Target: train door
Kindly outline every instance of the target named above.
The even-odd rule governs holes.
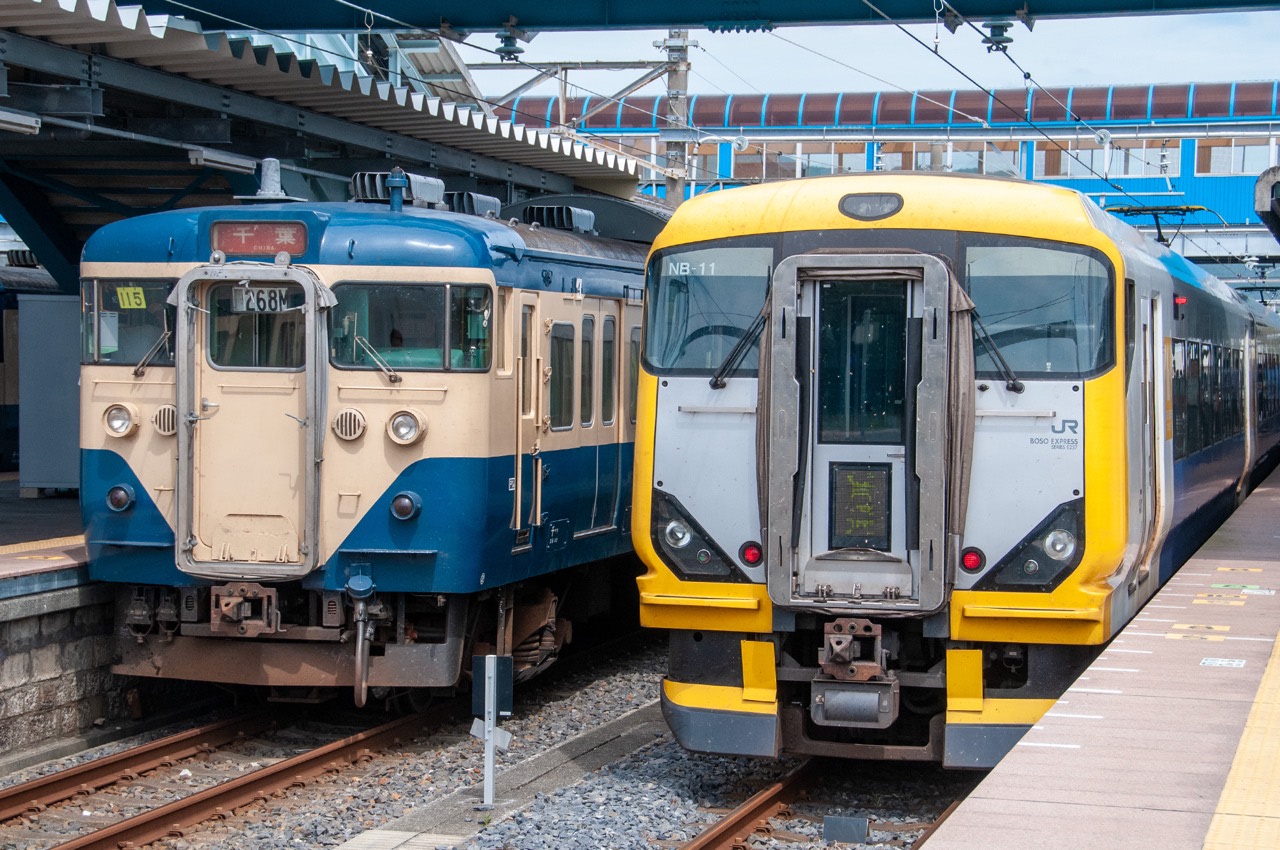
[[[1141,530],[1141,543],[1138,555],[1135,586],[1145,581],[1158,554],[1155,543],[1162,538],[1170,519],[1165,515],[1169,506],[1165,464],[1165,428],[1163,415],[1165,392],[1158,365],[1165,361],[1158,299],[1144,296],[1138,299],[1135,357],[1137,361],[1134,366],[1140,374],[1141,416],[1139,443],[1141,476],[1138,495]]]
[[[620,493],[620,474],[622,430],[619,421],[618,389],[621,358],[618,356],[620,316],[618,302],[605,300],[601,304],[598,328],[599,365],[598,370],[599,403],[596,413],[596,449],[597,465],[595,497],[591,526],[593,530],[615,527]]]
[[[178,483],[178,564],[187,572],[210,577],[279,579],[304,575],[316,566],[318,554],[318,462],[324,422],[321,382],[325,365],[322,311],[333,304],[331,292],[305,270],[285,267],[215,266],[194,270],[182,278],[175,289],[178,312],[177,402],[180,421]]]
[[[515,300],[516,399],[515,412],[515,431],[512,529],[516,530],[515,544],[517,548],[531,544],[531,528],[541,525],[542,461],[539,455],[543,420],[541,399],[546,356],[543,351],[544,337],[539,321],[539,305],[536,293],[519,292]]]
[[[874,610],[931,611],[942,605],[948,578],[945,529],[949,274],[939,260],[921,254],[792,257],[779,265],[771,289],[771,323],[763,362],[768,362],[768,395],[760,409],[768,411],[768,579],[771,598],[782,605],[820,605],[824,610],[848,612]]]

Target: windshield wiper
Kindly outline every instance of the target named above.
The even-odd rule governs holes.
[[[402,379],[391,367],[385,360],[381,354],[362,336],[356,335],[354,339],[355,344],[364,350],[370,357],[378,368],[386,375],[390,383],[399,383]]]
[[[143,357],[131,373],[135,377],[139,377],[145,374],[145,369],[171,336],[170,330],[165,330]]]
[[[1007,390],[1016,393],[1021,393],[1025,390],[1025,386],[1017,377],[1003,356],[998,346],[983,324],[975,307],[971,312],[972,320],[979,333],[979,338],[988,353],[996,363],[1001,376],[1005,381]]]
[[[763,313],[755,319],[735,345],[710,380],[711,389],[723,389],[726,385],[725,377],[736,369],[750,347],[762,331],[766,320],[766,315]]]
[[[723,362],[710,379],[710,387],[717,390],[726,387],[725,377],[735,371],[746,353],[762,332],[768,316],[770,303],[768,291],[766,291],[764,306],[759,314],[728,354]]]

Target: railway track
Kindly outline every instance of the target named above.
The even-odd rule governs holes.
[[[71,830],[61,843],[47,843],[57,838],[42,834],[40,846],[62,850],[117,850],[121,847],[140,847],[159,839],[183,835],[185,831],[212,818],[234,818],[236,810],[301,785],[320,774],[338,771],[350,764],[372,756],[377,751],[420,736],[446,721],[462,708],[462,700],[450,700],[424,713],[405,716],[274,761],[171,801],[75,835]],[[209,754],[273,728],[275,722],[262,712],[213,723],[0,791],[0,822],[24,817],[38,822],[50,808],[113,785],[133,783],[159,768],[173,767],[181,760]],[[6,845],[24,831],[8,829],[7,822],[0,842]],[[73,818],[63,816],[63,824],[73,824]],[[270,759],[251,762],[255,766]],[[172,784],[164,791],[173,792]]]
[[[793,834],[776,828],[772,822],[792,820],[799,816],[793,807],[796,802],[811,796],[821,797],[822,773],[821,760],[811,758],[802,762],[779,779],[750,797],[692,840],[680,846],[678,850],[742,850],[771,846],[760,839],[773,839],[773,846],[785,847],[789,845],[812,843],[812,837]],[[934,818],[925,821],[905,822],[866,817],[867,843],[915,848],[921,848],[938,827],[962,802],[962,797],[953,802]],[[875,838],[870,837],[871,831],[880,834]],[[819,800],[809,799],[811,805]]]
[[[817,774],[816,759],[808,759],[777,781],[752,796],[694,839],[683,846],[682,850],[741,850],[747,846],[750,835],[768,835],[772,833],[770,818],[790,816],[789,804],[806,790]]]

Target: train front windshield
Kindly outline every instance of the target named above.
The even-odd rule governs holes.
[[[974,347],[977,377],[999,378],[999,370],[990,348],[994,345],[1020,379],[1077,379],[1099,374],[1115,363],[1114,277],[1109,263],[1094,249],[1033,239],[960,233],[941,236],[955,248],[946,250],[971,297],[988,336],[976,332]],[[774,251],[743,238],[693,250],[674,249],[656,254],[648,269],[645,363],[655,375],[714,375],[759,315],[766,297],[774,263]],[[877,243],[910,246],[924,234],[916,231],[894,231],[892,237],[873,231],[847,231],[850,249],[868,249]],[[757,375],[758,339],[753,342],[732,374],[750,377]],[[932,254],[940,240],[937,232],[928,234]]]
[[[159,281],[119,280],[85,280],[82,286],[83,361],[87,363],[119,364],[135,367],[155,348],[149,360],[151,366],[173,366],[175,309],[166,303],[174,282],[170,280]]]
[[[1096,251],[1053,243],[971,236],[965,249],[964,282],[991,340],[1019,378],[1083,378],[1102,372],[1114,362],[1114,289],[1108,264]],[[995,378],[999,373],[988,344],[979,336],[974,345],[977,376]]]
[[[644,357],[649,368],[657,374],[688,375],[711,375],[719,369],[762,312],[772,270],[773,249],[765,247],[723,247],[660,254],[649,267],[647,333]],[[754,341],[734,374],[754,376],[757,370],[758,341]]]
[[[330,313],[331,362],[343,369],[377,369],[379,361],[396,369],[417,370],[488,370],[491,358],[491,290],[486,286],[457,284],[453,285],[377,283],[340,283],[333,290],[339,302]]]

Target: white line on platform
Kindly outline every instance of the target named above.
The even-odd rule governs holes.
[[[1142,654],[1153,654],[1153,650],[1127,649],[1123,649],[1109,648],[1105,653],[1119,653]],[[1099,657],[1105,659],[1105,655]]]
[[[1185,610],[1187,606],[1175,605],[1159,605],[1149,604],[1145,607],[1150,608],[1169,609],[1180,610]]]
[[[1134,672],[1142,672],[1142,670],[1138,668],[1130,668],[1108,667],[1092,666],[1088,669],[1092,672],[1123,672],[1127,673]]]
[[[1078,719],[1100,720],[1105,719],[1104,716],[1099,715],[1063,713],[1051,711],[1046,713],[1046,717],[1056,717]]]
[[[1024,747],[1066,748],[1073,749],[1078,749],[1082,746],[1077,744],[1043,743],[1020,741],[1015,746]]]
[[[1135,618],[1133,622],[1138,623],[1174,623],[1178,621],[1172,618],[1165,619],[1138,617],[1140,618]]]
[[[1075,693],[1082,693],[1105,694],[1119,695],[1123,694],[1123,690],[1115,689],[1087,688],[1081,688],[1071,687],[1068,692]]]

